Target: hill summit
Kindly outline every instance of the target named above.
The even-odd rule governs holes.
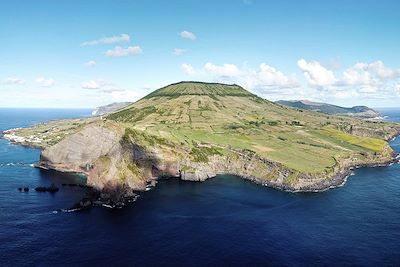
[[[148,98],[162,96],[169,96],[169,97],[185,95],[209,95],[232,96],[255,96],[238,85],[234,84],[231,85],[218,83],[211,83],[191,81],[183,81],[181,82],[175,83],[161,88],[151,93],[144,98]]]

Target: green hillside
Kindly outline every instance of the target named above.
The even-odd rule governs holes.
[[[227,153],[232,150],[246,150],[253,151],[264,158],[281,163],[293,170],[310,173],[318,173],[330,171],[339,160],[354,157],[366,157],[374,153],[381,153],[387,146],[383,139],[391,134],[393,129],[384,123],[356,119],[331,116],[311,111],[296,110],[282,106],[260,98],[237,85],[228,85],[212,83],[188,82],[180,82],[159,89],[121,111],[109,115],[108,119],[118,122],[127,127],[142,131],[192,149],[197,148],[199,144],[217,148],[220,153]]]
[[[210,83],[196,82],[190,81],[192,82],[181,82],[169,85],[159,89],[153,92],[144,98],[149,98],[163,96],[169,96],[171,97],[183,95],[209,95],[232,96],[255,96],[241,87],[235,84],[231,85],[222,84],[218,83]]]

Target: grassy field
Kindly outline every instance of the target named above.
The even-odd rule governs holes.
[[[349,144],[360,148],[361,149],[372,150],[370,151],[378,152],[382,151],[384,148],[386,143],[384,140],[376,139],[377,138],[361,137],[355,136],[338,130],[332,127],[326,127],[319,131],[320,132],[322,136],[326,136],[334,140],[336,140],[340,142],[340,144]]]

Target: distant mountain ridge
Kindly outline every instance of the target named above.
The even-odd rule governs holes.
[[[117,102],[103,106],[100,106],[94,109],[92,113],[92,116],[99,116],[111,113],[123,108],[133,103],[131,102]]]
[[[357,117],[366,118],[374,118],[380,116],[379,112],[373,109],[366,106],[355,106],[348,108],[330,104],[326,103],[314,102],[307,100],[280,100],[275,102],[282,105],[283,105],[301,109],[317,111],[328,114],[337,115],[341,115]]]

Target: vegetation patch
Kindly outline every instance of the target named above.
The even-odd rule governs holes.
[[[174,98],[179,97],[183,95],[199,95],[197,96],[205,95],[209,96],[213,99],[218,101],[218,98],[215,96],[228,96],[251,97],[255,96],[238,85],[231,85],[216,83],[192,82],[181,82],[179,83],[175,83],[159,89],[150,94],[145,97],[146,99],[155,97],[166,96]]]
[[[386,142],[383,140],[374,138],[366,137],[361,137],[352,135],[333,128],[334,127],[325,127],[324,129],[320,131],[321,133],[326,135],[332,138],[360,147],[374,152],[380,152],[385,148]]]
[[[129,163],[127,166],[127,167],[130,171],[135,177],[139,177],[140,175],[140,170],[138,166],[134,163]]]
[[[113,120],[123,122],[130,122],[132,123],[141,121],[151,114],[156,113],[157,113],[157,109],[153,106],[149,106],[141,109],[131,108],[119,111],[119,112],[114,113],[110,114],[107,118]]]
[[[298,181],[299,172],[293,172],[295,173],[291,173],[288,177],[287,176],[284,182],[285,183],[289,185],[293,185],[297,183]]]
[[[186,165],[182,165],[181,167],[181,171],[188,173],[195,173],[195,169],[191,167]]]
[[[192,148],[191,152],[189,153],[193,156],[193,160],[196,162],[203,162],[207,163],[208,161],[208,157],[214,155],[222,155],[221,149],[214,147],[197,146],[197,147]]]
[[[134,143],[144,145],[149,145],[153,146],[158,145],[170,145],[170,143],[165,139],[161,137],[153,135],[147,134],[145,132],[137,130],[130,128],[126,128],[123,136],[121,142],[124,144]]]

